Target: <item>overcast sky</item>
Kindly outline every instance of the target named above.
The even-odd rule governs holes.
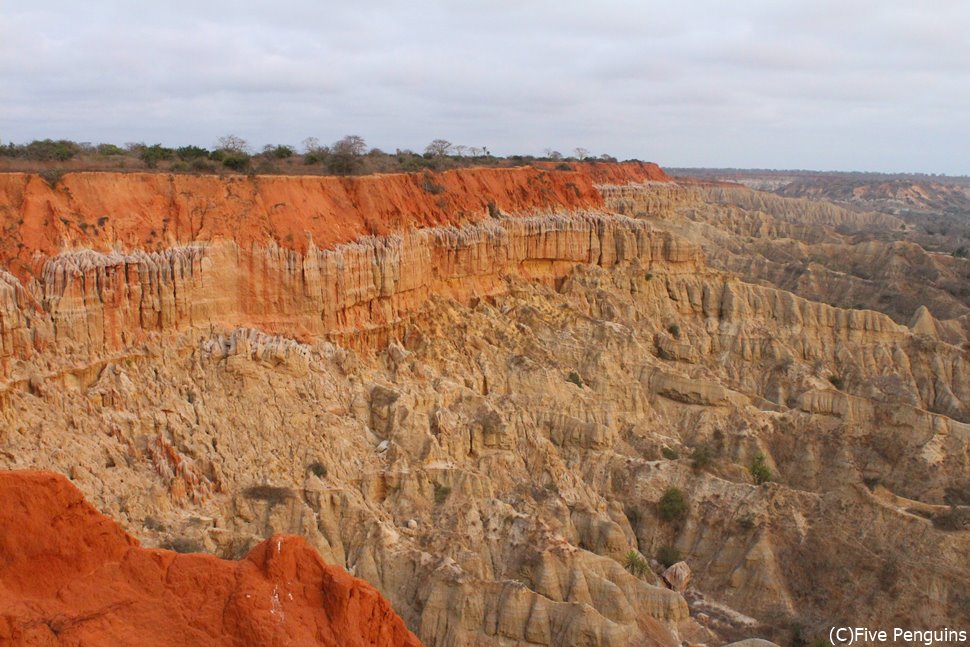
[[[357,0],[335,3],[306,0],[232,2],[217,0],[0,1],[0,140],[20,142],[48,137],[90,141],[213,145],[220,134],[237,133],[256,145],[300,142],[309,135],[328,143],[346,134],[361,134],[372,147],[420,149],[437,137],[503,154],[586,148],[593,153],[651,160],[669,166],[716,166],[970,173],[970,2],[963,0],[816,0],[664,1],[475,0],[429,1]]]

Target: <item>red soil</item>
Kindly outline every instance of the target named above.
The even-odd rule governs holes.
[[[489,217],[489,205],[509,214],[603,208],[603,198],[593,185],[669,180],[656,164],[635,163],[619,164],[573,164],[575,171],[559,171],[528,167],[505,169],[463,169],[445,172],[348,177],[292,176],[201,176],[142,173],[68,173],[52,189],[40,175],[19,173],[0,174],[0,266],[23,279],[37,274],[45,259],[69,248],[154,250],[199,240],[230,238],[245,246],[274,240],[281,246],[303,252],[311,242],[322,249],[370,234],[383,234],[411,227],[426,227],[479,221]]]
[[[420,646],[419,642],[373,587],[326,563],[301,538],[277,535],[255,547],[244,560],[232,562],[205,555],[184,555],[164,550],[144,549],[111,520],[97,512],[64,476],[41,472],[0,472],[0,644],[22,647],[64,645],[118,645],[202,647],[283,646]]]

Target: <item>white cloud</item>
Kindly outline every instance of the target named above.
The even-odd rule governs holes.
[[[298,142],[311,133],[326,141],[354,131],[381,148],[420,148],[437,136],[506,153],[583,148],[669,164],[939,171],[970,174],[970,162],[959,141],[970,125],[970,49],[962,45],[970,26],[970,3],[943,0],[921,5],[899,0],[827,0],[663,3],[622,1],[470,0],[464,2],[373,0],[342,4],[294,0],[240,4],[225,1],[142,3],[102,0],[94,5],[40,0],[24,7],[5,4],[0,22],[0,137],[20,141],[47,136],[89,140],[212,144],[221,133],[238,132],[254,142]]]

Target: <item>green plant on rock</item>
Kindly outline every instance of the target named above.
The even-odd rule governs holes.
[[[766,456],[760,452],[755,455],[749,468],[751,474],[755,481],[759,485],[768,482],[772,480],[772,474],[770,469],[766,463]]]
[[[712,446],[707,443],[701,443],[693,448],[691,456],[692,462],[692,466],[697,470],[703,470],[711,466],[715,457],[715,452]]]
[[[679,550],[669,545],[662,545],[658,551],[656,558],[664,567],[668,568],[674,564],[682,560],[682,556]]]
[[[683,491],[676,487],[668,487],[663,494],[658,504],[658,513],[662,520],[669,522],[678,521],[686,517],[689,509],[688,501]]]
[[[434,489],[434,499],[436,504],[439,505],[443,504],[447,499],[451,492],[451,487],[435,484]]]
[[[679,454],[676,449],[670,448],[665,446],[661,448],[661,454],[665,459],[670,460],[676,460],[679,458]]]
[[[571,371],[568,375],[566,379],[569,382],[574,384],[580,388],[584,387],[583,381],[579,374],[575,371]]]
[[[624,562],[624,566],[630,573],[639,578],[642,578],[649,570],[649,565],[646,559],[636,550],[631,550],[625,555]]]

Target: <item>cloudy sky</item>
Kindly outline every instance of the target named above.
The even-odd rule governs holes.
[[[586,148],[594,153],[652,160],[668,166],[716,166],[970,173],[970,3],[965,0],[739,0],[629,1],[515,0],[360,0],[339,3],[302,0],[231,2],[220,0],[167,0],[163,2],[0,0],[0,142],[49,137],[91,141],[213,145],[220,134],[237,133],[254,144],[299,143],[309,135],[327,143],[347,134],[361,134],[372,147],[420,149],[437,137],[503,154]]]

